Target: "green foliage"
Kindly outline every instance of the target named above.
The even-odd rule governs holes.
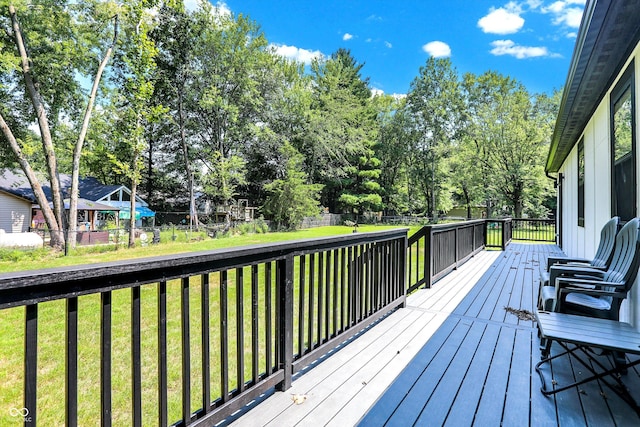
[[[402,214],[435,217],[453,207],[487,205],[495,214],[498,207],[516,215],[542,216],[553,207],[553,191],[542,170],[560,95],[531,95],[520,83],[494,72],[460,77],[450,59],[430,59],[418,70],[406,97],[372,94],[364,66],[347,49],[339,49],[327,58],[315,58],[308,74],[304,65],[278,56],[256,22],[243,15],[223,14],[209,2],[202,2],[194,12],[185,10],[181,1],[130,1],[119,4],[111,1],[48,2],[15,3],[28,40],[34,68],[48,112],[60,173],[70,173],[72,151],[85,105],[84,83],[94,75],[98,58],[113,36],[113,15],[119,15],[120,29],[113,61],[107,68],[82,154],[81,175],[95,176],[106,184],[137,185],[155,210],[185,210],[194,205],[196,193],[212,205],[245,198],[281,227],[294,227],[302,216],[319,212],[318,201],[332,212]],[[38,172],[46,172],[46,161],[40,136],[29,129],[35,117],[25,89],[10,31],[0,36],[1,112],[21,143],[24,154]],[[16,158],[1,135],[0,150],[1,166],[14,165]],[[0,20],[6,29],[10,22],[5,12]]]
[[[295,229],[305,216],[316,215],[319,211],[318,193],[322,190],[319,184],[306,184],[306,175],[301,169],[303,157],[290,144],[286,143],[281,150],[285,167],[282,173],[282,178],[265,185],[265,190],[268,194],[264,209],[280,225],[287,229]]]

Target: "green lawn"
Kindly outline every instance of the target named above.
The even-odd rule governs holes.
[[[213,239],[206,236],[205,232],[197,233],[186,233],[182,231],[175,231],[176,241],[172,240],[172,230],[166,231],[162,233],[161,243],[157,245],[138,246],[131,249],[121,247],[116,249],[115,245],[108,245],[88,247],[79,247],[67,256],[45,249],[30,251],[0,250],[0,273],[25,270],[104,262],[162,255],[218,249],[230,247],[323,237],[338,235],[351,234],[354,228],[343,226],[328,226],[289,232],[280,232],[261,234],[245,234]],[[363,225],[358,227],[358,232],[377,231],[400,228],[396,226],[373,226]],[[420,227],[413,227],[408,231],[410,235]]]
[[[303,239],[353,233],[351,228],[339,226],[318,228],[287,233],[254,234],[216,239],[173,241],[163,238],[165,242],[158,245],[96,253],[85,247],[66,257],[54,256],[44,251],[25,254],[16,261],[0,261],[0,270],[11,271],[88,263],[271,242]],[[38,328],[38,425],[64,425],[64,358],[65,302],[60,300],[40,304]],[[79,425],[98,425],[100,409],[100,295],[87,295],[79,298],[78,413]],[[3,344],[0,348],[0,425],[18,425],[17,421],[10,415],[11,408],[22,408],[24,337],[24,306],[0,311],[0,334]],[[112,292],[112,348],[113,362],[112,375],[113,425],[131,425],[131,365],[130,350],[131,294],[129,288]],[[157,353],[158,349],[157,330],[157,284],[141,286],[143,413],[144,425],[155,425],[157,418]],[[175,421],[181,414],[181,361],[180,280],[167,283],[168,396],[170,421]],[[251,378],[251,302],[250,266],[243,269],[245,281],[240,287],[235,284],[236,270],[229,271],[228,283],[229,367],[229,388],[236,388],[236,334],[237,330],[235,300],[237,292],[242,292],[245,303],[243,311],[244,351],[247,362],[244,372],[245,381]],[[190,278],[191,369],[192,411],[200,407],[201,375],[200,276]],[[210,277],[211,388],[213,398],[220,395],[220,308],[219,295],[220,273],[212,273]],[[262,265],[259,271],[260,365],[264,371],[265,351],[265,271]],[[308,317],[309,274],[307,257],[306,301],[303,310]],[[360,226],[358,232],[383,230],[397,227]],[[311,338],[317,342],[317,329],[311,336],[305,335],[305,346]],[[294,310],[299,310],[297,293],[294,299]],[[294,350],[298,348],[298,335],[294,339]],[[318,294],[313,311],[317,312]],[[335,309],[331,304],[322,311]],[[318,257],[314,262],[318,274]],[[294,316],[295,328],[299,317]],[[44,259],[33,259],[44,254]]]

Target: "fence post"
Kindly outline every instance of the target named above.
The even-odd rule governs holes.
[[[431,288],[433,281],[432,273],[433,271],[433,258],[432,254],[433,238],[433,230],[432,226],[427,226],[427,232],[425,237],[424,254],[424,261],[425,283],[425,288]]]
[[[283,369],[285,379],[276,386],[276,390],[284,391],[290,388],[292,384],[293,350],[293,279],[294,257],[292,253],[288,253],[285,259],[277,260],[277,285],[279,289],[278,295],[279,301],[279,311],[278,315],[279,329],[278,345],[280,358],[279,363],[279,367]]]
[[[454,249],[455,269],[459,268],[458,267],[458,263],[459,259],[458,257],[459,251],[458,252],[459,244],[459,229],[457,226],[454,230]]]
[[[410,249],[408,243],[408,237],[406,233],[400,242],[399,255],[400,258],[397,263],[393,263],[394,265],[392,268],[396,269],[399,282],[399,286],[400,294],[406,297],[407,293],[407,289],[410,282],[410,278],[408,276],[409,272],[407,268],[407,260],[410,253]],[[406,308],[406,298],[402,303],[401,308]]]

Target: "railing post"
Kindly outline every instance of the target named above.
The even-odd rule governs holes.
[[[24,406],[20,411],[24,411],[24,426],[36,425],[37,403],[37,363],[38,308],[38,304],[26,305],[25,314],[25,326],[24,379],[24,394],[23,398]]]
[[[283,369],[284,375],[284,380],[275,387],[278,391],[284,391],[290,388],[292,384],[293,356],[293,279],[294,257],[290,252],[285,259],[277,261],[277,273],[279,293],[278,292],[280,312],[278,314],[279,329],[280,333],[278,338],[279,354],[280,356],[279,367]]]
[[[400,280],[399,287],[402,295],[406,296],[410,278],[408,276],[407,262],[408,252],[410,252],[410,249],[408,245],[408,236],[405,234],[402,238],[399,250],[400,260],[394,268],[397,268],[397,276]],[[402,302],[401,308],[406,308],[406,299]],[[387,303],[388,301],[384,302]]]
[[[425,288],[431,288],[433,281],[433,258],[432,254],[433,238],[433,227],[427,225],[427,232],[425,237],[424,254],[424,258]]]
[[[507,226],[506,220],[502,220],[504,221],[501,221],[502,225],[502,235],[501,250],[504,251],[506,250],[507,240],[507,234],[506,230]]]
[[[459,255],[459,250],[458,252],[459,246],[459,229],[457,226],[454,230],[454,251],[455,269],[459,268],[458,267]]]

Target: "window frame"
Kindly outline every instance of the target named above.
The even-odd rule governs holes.
[[[577,153],[578,160],[577,169],[577,220],[578,226],[583,227],[585,226],[585,193],[584,189],[585,181],[585,166],[584,143],[584,138],[581,138],[578,144]]]
[[[609,120],[610,130],[610,145],[611,153],[610,157],[611,175],[611,216],[621,216],[621,220],[624,222],[637,216],[637,172],[636,161],[637,157],[636,148],[636,122],[635,113],[636,109],[634,60],[631,62],[612,91],[610,97],[610,116]],[[615,126],[616,104],[626,95],[629,90],[631,105],[631,136],[632,140],[631,151],[631,163],[632,171],[631,182],[632,188],[631,201],[633,209],[633,213],[630,218],[624,218],[618,210],[616,186],[616,157],[615,150],[616,146],[615,131]]]

